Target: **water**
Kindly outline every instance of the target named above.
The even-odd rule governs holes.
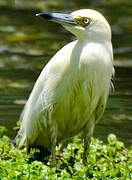
[[[8,129],[8,134],[12,139],[17,134],[12,129],[19,117],[23,107],[36,80],[39,74],[44,66],[57,50],[69,42],[75,39],[70,33],[65,30],[59,25],[52,22],[45,21],[35,16],[36,13],[41,12],[41,8],[47,11],[58,12],[71,12],[74,10],[82,8],[92,8],[98,10],[103,13],[108,20],[112,28],[113,36],[113,42],[116,71],[115,82],[115,92],[111,93],[104,116],[100,122],[96,127],[94,136],[106,141],[106,138],[109,133],[115,133],[119,139],[124,141],[127,146],[132,145],[132,69],[132,1],[128,0],[104,1],[101,2],[97,0],[93,1],[72,1],[68,2],[63,0],[59,1],[56,0],[44,1],[39,0],[35,1],[28,0],[26,3],[25,0],[21,1],[8,0],[8,1],[0,1],[0,77],[0,125],[5,125]]]

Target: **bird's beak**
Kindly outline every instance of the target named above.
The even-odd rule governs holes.
[[[72,15],[68,14],[54,13],[38,13],[40,14],[36,14],[36,16],[39,16],[52,21],[62,24],[77,25],[77,21],[74,19],[73,19]]]

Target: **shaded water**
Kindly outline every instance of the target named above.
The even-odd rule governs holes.
[[[28,0],[26,3],[25,0],[17,1],[19,0],[9,0],[5,1],[0,1],[0,125],[5,125],[8,129],[8,134],[10,137],[14,137],[16,133],[12,129],[19,117],[20,113],[39,74],[44,66],[57,50],[69,42],[75,39],[70,33],[65,30],[59,25],[52,22],[45,21],[34,16],[36,13],[41,12],[41,8],[47,11],[64,12],[71,12],[78,9],[85,8],[92,8],[98,10],[103,13],[108,20],[112,28],[113,34],[113,41],[116,70],[115,83],[115,92],[111,94],[108,103],[105,114],[95,130],[95,136],[106,141],[106,136],[110,133],[114,133],[128,145],[132,145],[132,69],[132,1],[128,0],[104,1],[100,2],[99,0],[90,1],[72,1],[68,2],[63,0],[59,1],[55,0],[43,1],[39,0],[35,1]]]

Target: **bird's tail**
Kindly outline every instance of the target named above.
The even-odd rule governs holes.
[[[25,116],[27,107],[28,101],[25,105],[23,110],[21,114],[19,119],[20,123],[21,123],[20,128],[16,137],[15,138],[16,144],[20,149],[22,147],[26,140],[26,131]]]

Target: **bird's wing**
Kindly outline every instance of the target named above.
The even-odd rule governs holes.
[[[21,113],[20,121],[22,121],[21,127],[18,134],[17,139],[21,139],[19,144],[22,146],[25,140],[25,138],[32,139],[32,143],[34,141],[37,136],[39,132],[40,126],[38,121],[39,121],[40,114],[43,110],[43,112],[50,107],[59,101],[60,98],[65,95],[64,90],[68,84],[68,77],[70,77],[69,71],[70,61],[70,57],[73,49],[76,43],[76,41],[74,41],[65,46],[60,50],[55,55],[44,68],[41,73],[34,86],[34,87],[26,104],[22,114]]]
[[[95,113],[95,122],[98,123],[102,116],[104,112],[106,105],[106,104],[108,97],[108,95],[110,94],[106,93],[102,95],[99,100]]]
[[[114,90],[114,86],[112,80],[110,81],[109,90],[103,93],[99,100],[98,105],[96,109],[95,118],[97,124],[104,113],[104,111],[106,107],[107,100],[109,95],[109,93],[112,89],[112,92]],[[114,74],[114,67],[113,69],[113,76]]]
[[[65,96],[65,90],[67,87],[69,82],[69,78],[71,78],[70,59],[73,49],[76,43],[76,41],[75,41],[71,43],[70,43],[62,48],[61,50],[57,52],[57,53],[50,61],[43,70],[38,79],[34,88],[34,90],[33,94],[37,94],[37,98],[36,105],[41,105],[40,109],[43,110],[54,104],[58,102],[62,96]],[[37,87],[41,87],[38,93],[37,91],[38,91]],[[35,107],[39,108],[38,106]]]

